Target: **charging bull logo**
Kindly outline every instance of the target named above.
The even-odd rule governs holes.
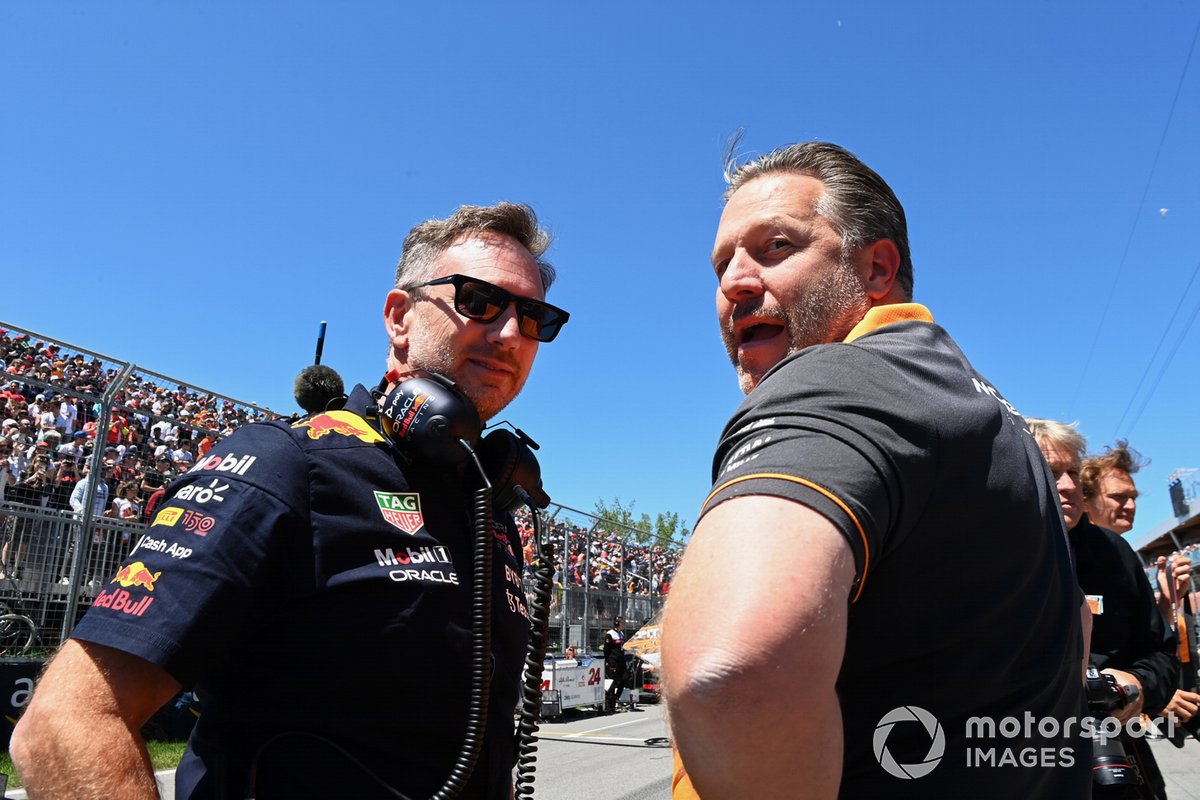
[[[308,420],[294,423],[292,428],[308,428],[307,435],[314,440],[320,439],[330,433],[335,433],[349,437],[354,437],[365,443],[376,443],[384,441],[381,435],[368,425],[366,421],[354,413],[342,410],[336,410],[320,414]]]
[[[137,586],[142,587],[149,591],[153,591],[155,582],[160,578],[162,572],[151,573],[143,562],[139,561],[123,567],[118,571],[115,577],[110,583],[117,583],[126,588]]]

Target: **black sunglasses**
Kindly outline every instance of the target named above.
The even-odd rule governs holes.
[[[543,301],[517,296],[500,287],[484,281],[459,274],[454,274],[423,283],[405,287],[411,289],[450,284],[455,288],[454,306],[457,312],[466,318],[485,323],[492,322],[504,312],[510,304],[515,304],[521,333],[527,337],[543,342],[549,342],[555,339],[562,327],[569,320],[569,313]]]

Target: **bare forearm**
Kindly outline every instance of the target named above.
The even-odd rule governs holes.
[[[10,755],[32,798],[78,798],[82,800],[113,798],[149,799],[158,797],[149,756],[139,731],[147,719],[180,688],[178,682],[162,668],[120,650],[68,639],[43,673],[29,705],[12,733]]]
[[[17,772],[21,777],[32,800],[69,797],[79,800],[104,800],[108,798],[129,798],[133,800],[155,800],[159,797],[149,756],[144,743],[137,731],[131,731],[119,718],[66,720],[60,717],[63,724],[33,722],[29,727],[24,719],[14,734],[11,753]]]

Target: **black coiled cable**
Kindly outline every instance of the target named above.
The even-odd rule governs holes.
[[[475,677],[470,698],[464,744],[445,784],[432,796],[431,800],[449,800],[459,795],[466,786],[473,772],[481,750],[487,722],[491,675],[491,623],[493,558],[492,529],[493,525],[491,487],[486,484],[474,493],[474,532],[472,622],[472,673]]]
[[[537,561],[534,567],[534,584],[530,610],[531,620],[531,639],[526,658],[523,689],[522,710],[517,732],[517,778],[515,788],[515,798],[529,798],[533,797],[536,766],[536,755],[542,698],[541,687],[545,655],[548,645],[549,610],[554,549],[550,543],[542,544],[538,509],[531,504],[535,540],[537,544]]]

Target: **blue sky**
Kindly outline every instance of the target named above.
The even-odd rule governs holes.
[[[561,276],[548,298],[573,313],[559,340],[543,347],[525,393],[503,414],[537,438],[548,490],[558,502],[588,510],[598,497],[636,500],[638,512],[676,511],[691,522],[710,484],[711,455],[721,427],[742,397],[718,336],[709,253],[721,207],[721,151],[728,134],[743,127],[748,153],[810,138],[835,141],[854,151],[888,180],[907,209],[916,276],[915,291],[983,373],[1025,415],[1077,420],[1095,449],[1123,434],[1152,462],[1137,478],[1143,494],[1135,534],[1171,515],[1165,477],[1179,467],[1200,467],[1195,421],[1198,286],[1195,234],[1200,226],[1200,56],[1186,68],[1200,16],[1193,2],[612,3],[563,11],[563,4],[247,3],[0,4],[0,319],[243,399],[291,412],[292,377],[312,360],[317,324],[330,322],[323,360],[351,382],[375,383],[383,371],[382,303],[406,231],[465,202],[528,201],[557,236],[550,255]]]

